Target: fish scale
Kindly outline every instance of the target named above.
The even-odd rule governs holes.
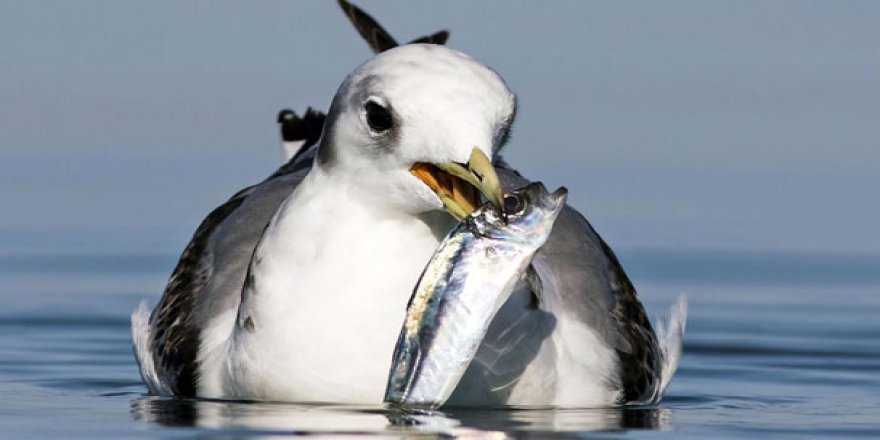
[[[516,283],[523,275],[535,254],[548,237],[556,218],[564,205],[567,192],[563,187],[552,194],[540,183],[533,183],[508,195],[513,211],[499,215],[490,204],[486,204],[461,221],[445,238],[426,267],[414,290],[394,353],[385,396],[385,402],[433,408],[440,406],[449,398],[473,358],[494,316],[511,294]]]

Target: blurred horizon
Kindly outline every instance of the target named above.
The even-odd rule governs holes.
[[[640,253],[658,251],[865,256],[880,255],[880,197],[880,51],[880,2],[854,1],[829,3],[775,2],[678,2],[667,4],[606,2],[543,4],[523,2],[357,2],[402,42],[443,28],[451,31],[450,45],[497,69],[519,96],[520,112],[504,156],[527,177],[570,189],[570,203],[582,212],[614,250],[638,260]],[[83,254],[179,254],[204,216],[238,190],[265,178],[281,163],[275,115],[282,108],[325,110],[343,77],[371,54],[334,2],[116,2],[89,0],[73,3],[42,2],[0,2],[0,195],[6,215],[0,216],[0,255]]]

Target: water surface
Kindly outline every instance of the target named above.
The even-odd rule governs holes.
[[[44,437],[86,438],[185,437],[219,436],[240,438],[310,434],[374,436],[496,435],[533,436],[643,437],[746,438],[774,436],[855,438],[880,436],[880,343],[880,257],[654,251],[620,252],[652,317],[665,313],[669,304],[683,291],[689,296],[690,309],[683,361],[664,401],[656,407],[560,410],[455,410],[422,414],[396,414],[374,407],[175,400],[147,396],[130,349],[129,313],[143,297],[155,302],[175,261],[175,255],[49,255],[0,257],[0,275],[4,281],[0,322],[0,426],[7,438]]]

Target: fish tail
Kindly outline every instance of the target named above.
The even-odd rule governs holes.
[[[670,310],[669,320],[664,323],[662,319],[658,323],[657,334],[658,340],[662,353],[662,358],[661,381],[656,400],[659,401],[664,394],[678,366],[682,351],[682,344],[686,326],[687,310],[687,299],[685,294],[681,294]]]

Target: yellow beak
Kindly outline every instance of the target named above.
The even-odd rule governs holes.
[[[457,219],[461,220],[480,206],[480,193],[501,212],[503,200],[500,182],[489,158],[478,148],[474,146],[469,160],[465,164],[453,162],[438,164],[432,164],[419,162],[410,167],[410,172],[422,181],[438,195],[447,210]]]

